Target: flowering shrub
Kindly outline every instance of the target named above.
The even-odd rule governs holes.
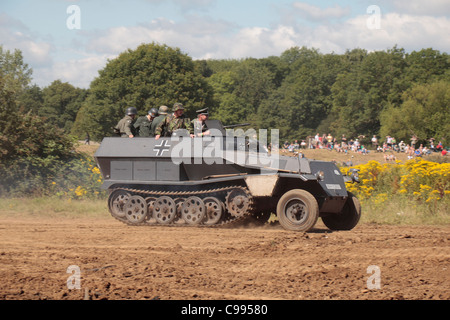
[[[33,197],[58,195],[76,199],[95,198],[103,195],[99,188],[101,181],[100,173],[92,158],[76,151],[76,138],[66,134],[63,130],[59,129],[46,120],[30,113],[23,115],[17,112],[18,108],[13,101],[8,101],[0,104],[0,197]]]
[[[360,170],[359,175],[360,183],[347,183],[347,189],[363,200],[370,201],[374,204],[380,204],[386,202],[388,198],[397,195],[423,203],[433,203],[441,201],[450,201],[450,163],[439,163],[418,159],[420,160],[410,160],[405,163],[400,162],[381,164],[377,161],[373,161],[352,167]],[[341,168],[343,173],[346,175],[351,168]]]
[[[423,160],[421,161],[409,161],[404,165],[407,171],[401,180],[402,194],[408,194],[413,193],[417,200],[424,200],[428,202],[435,200],[440,200],[450,193],[450,163],[446,163],[440,164]]]
[[[105,194],[100,189],[103,180],[99,169],[92,158],[88,157],[83,157],[83,158],[72,161],[62,170],[52,183],[54,187],[53,192],[57,195],[63,197],[68,197],[72,199],[93,199],[102,197]]]

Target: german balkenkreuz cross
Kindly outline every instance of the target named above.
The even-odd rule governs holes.
[[[162,157],[165,151],[169,152],[171,146],[168,144],[168,140],[163,140],[160,145],[154,146],[156,147],[152,150],[157,152],[156,156],[160,157],[161,155]]]

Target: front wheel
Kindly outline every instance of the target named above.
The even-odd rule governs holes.
[[[321,218],[323,222],[329,229],[334,230],[350,230],[354,228],[360,220],[361,214],[361,206],[359,201],[353,194],[349,192],[348,198],[341,212],[336,214],[330,214]]]
[[[277,213],[278,219],[282,227],[288,230],[306,232],[313,228],[316,223],[319,216],[319,208],[316,199],[307,191],[299,189],[295,189],[289,191],[282,196],[278,202],[277,207]]]

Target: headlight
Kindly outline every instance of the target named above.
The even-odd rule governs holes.
[[[359,179],[359,170],[355,169],[351,169],[350,171],[351,173],[351,177],[354,182],[360,182]]]
[[[318,171],[315,175],[317,179],[318,180],[323,181],[324,179],[324,171]]]

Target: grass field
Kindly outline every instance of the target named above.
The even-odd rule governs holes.
[[[89,200],[75,200],[68,198],[55,197],[16,198],[0,198],[0,215],[6,216],[25,217],[33,217],[35,216],[53,218],[93,218],[108,217],[109,215],[106,199]]]
[[[106,218],[110,217],[107,207],[107,203],[106,199],[91,200],[75,200],[56,197],[41,197],[37,198],[0,198],[0,216],[13,216],[17,218],[31,218],[35,217],[60,218]],[[405,199],[396,198],[387,201],[381,205],[363,202],[362,207],[362,215],[360,223],[365,223],[383,225],[450,225],[450,214],[447,209],[443,207],[435,213],[431,212],[425,205],[418,205]],[[274,215],[271,220],[276,220]]]

